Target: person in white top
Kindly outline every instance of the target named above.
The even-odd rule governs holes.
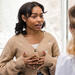
[[[69,28],[72,35],[72,38],[68,44],[67,48],[67,52],[65,56],[64,54],[59,56],[57,62],[55,75],[75,75],[75,6],[72,6],[69,10],[69,19],[70,23]]]

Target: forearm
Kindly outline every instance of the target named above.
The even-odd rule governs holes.
[[[48,66],[56,65],[57,59],[57,57],[51,57],[50,55],[46,55],[45,60],[45,65]]]
[[[55,66],[57,62],[57,57],[52,57],[51,61]]]
[[[17,75],[18,73],[18,72],[22,71],[25,67],[25,65],[23,61],[23,58],[21,57],[19,57],[16,61],[12,60],[6,63],[4,62],[5,63],[1,62],[0,63],[0,75],[6,75],[6,73],[9,75]],[[5,65],[4,66],[4,64],[5,64]]]

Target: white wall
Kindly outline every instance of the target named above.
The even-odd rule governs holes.
[[[14,30],[16,22],[17,22],[17,16],[18,10],[23,3],[24,5],[24,3],[29,1],[33,1],[33,0],[0,0],[0,53],[1,53],[8,39],[14,34]],[[46,30],[46,31],[51,33],[55,36],[57,40],[61,51],[63,50],[63,46],[64,47],[62,42],[65,40],[63,40],[64,36],[63,34],[65,33],[64,30],[64,26],[62,26],[63,21],[61,24],[61,0],[46,0],[48,1],[44,0],[34,0],[35,1],[37,1],[43,4],[45,8],[46,11],[48,11],[46,15],[45,16],[46,24],[46,28],[43,29]]]

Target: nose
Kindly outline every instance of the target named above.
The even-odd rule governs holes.
[[[42,22],[44,20],[42,18],[38,16],[37,19],[38,22]]]

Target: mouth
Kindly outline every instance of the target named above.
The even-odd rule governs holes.
[[[37,24],[34,26],[42,26],[42,24]]]
[[[38,27],[36,28],[40,29],[42,28],[42,24],[36,24],[35,27]]]

